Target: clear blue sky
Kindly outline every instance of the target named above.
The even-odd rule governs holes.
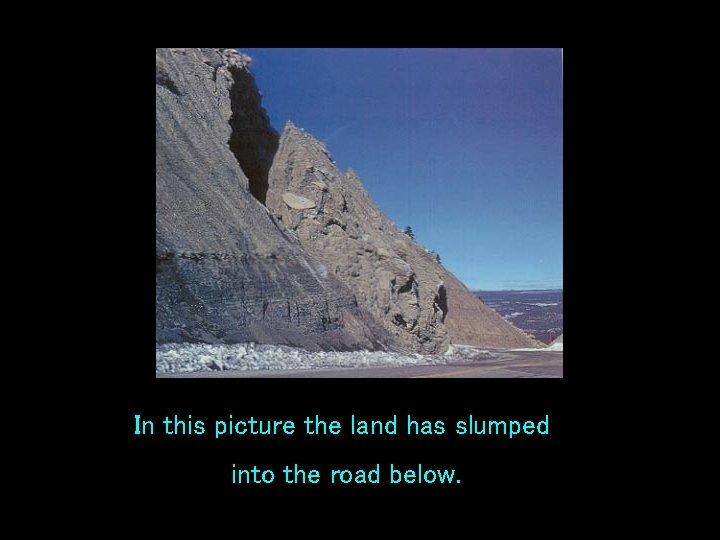
[[[563,283],[562,160],[562,53],[560,49],[275,49],[241,48],[254,59],[252,68],[273,126],[281,132],[287,119],[325,143],[341,169],[354,168],[379,206],[401,228],[411,224],[419,243],[440,253],[444,266],[472,289],[561,288]]]

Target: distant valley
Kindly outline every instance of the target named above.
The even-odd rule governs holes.
[[[557,290],[503,291],[475,291],[475,293],[485,304],[494,309],[505,319],[542,342],[548,344],[563,333],[563,289]]]

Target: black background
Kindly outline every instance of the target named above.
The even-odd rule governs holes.
[[[311,380],[237,379],[161,379],[145,383],[128,396],[123,427],[131,482],[160,496],[181,500],[199,489],[208,499],[279,494],[309,495],[382,494],[466,496],[485,489],[497,480],[524,485],[530,481],[544,485],[561,471],[567,425],[563,410],[566,380],[401,380],[323,379]],[[401,484],[329,484],[329,468],[369,468],[381,463],[381,477],[386,480],[389,463],[416,469],[420,462],[425,470],[430,467],[456,469],[460,484]],[[507,437],[455,435],[455,422],[471,414],[476,419],[540,419],[549,414],[549,435]],[[227,418],[230,413],[236,419],[253,415],[257,419],[294,419],[297,431],[292,435],[266,436],[226,436],[214,439],[214,418]],[[205,420],[205,435],[168,436],[161,433],[162,425],[156,421],[155,436],[133,436],[134,414],[157,420],[168,414]],[[394,414],[398,414],[398,435],[348,435],[350,414],[358,418],[387,420]],[[231,485],[231,464],[241,468],[271,468],[277,474],[274,484]],[[340,420],[345,427],[340,435],[311,436],[304,433],[303,418],[317,414],[327,420]],[[321,471],[320,484],[285,485],[280,468],[296,463],[306,470],[313,468]],[[445,435],[420,436],[404,434],[407,414],[416,419],[445,420]],[[155,376],[151,368],[147,376]]]
[[[297,505],[360,496],[365,500],[444,498],[456,501],[551,505],[550,492],[571,490],[574,477],[584,474],[591,465],[581,462],[592,444],[585,416],[592,397],[592,365],[578,353],[581,336],[588,335],[589,318],[582,299],[582,277],[593,264],[587,253],[598,239],[588,232],[594,224],[592,204],[598,204],[597,194],[586,191],[592,172],[585,165],[595,158],[595,150],[586,147],[601,112],[588,112],[587,96],[600,65],[579,49],[564,49],[564,249],[565,283],[564,304],[569,352],[562,379],[156,379],[154,355],[154,228],[152,52],[136,50],[116,60],[107,82],[113,97],[113,108],[97,111],[114,129],[101,144],[105,149],[100,158],[111,172],[96,179],[94,196],[104,209],[95,216],[109,235],[85,274],[87,290],[97,292],[96,308],[87,315],[88,336],[101,352],[96,359],[103,385],[94,385],[85,414],[100,419],[87,453],[99,464],[113,464],[112,486],[133,508],[182,509],[191,503],[199,511],[250,503],[261,504],[277,497]],[[460,484],[329,484],[329,468],[370,468],[379,463],[385,480],[389,463],[413,469],[419,462],[428,467],[456,469]],[[398,436],[348,436],[305,436],[302,419],[314,414],[346,424],[352,414],[365,419],[386,419],[398,414]],[[536,420],[549,416],[549,436],[483,437],[455,435],[453,424],[471,414],[474,418]],[[293,436],[212,438],[213,419],[229,416],[292,419],[297,425]],[[205,436],[165,436],[160,419],[173,414],[205,420]],[[274,484],[232,485],[232,464],[274,469]],[[408,413],[415,419],[445,420],[446,434],[439,436],[405,436],[404,419]],[[320,484],[287,485],[280,467],[293,464],[322,471]],[[156,421],[155,436],[134,436],[134,414]],[[108,480],[98,473],[97,482],[107,488]]]

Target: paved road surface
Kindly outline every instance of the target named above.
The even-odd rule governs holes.
[[[530,377],[541,378],[563,378],[563,352],[539,351],[494,352],[496,358],[484,359],[465,364],[399,367],[343,368],[308,369],[304,370],[270,370],[238,371],[234,370],[177,374],[156,374],[160,378],[333,378],[526,378]]]

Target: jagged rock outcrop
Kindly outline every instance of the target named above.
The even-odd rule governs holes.
[[[268,174],[279,140],[259,102],[261,98],[245,58],[232,49],[175,49],[156,49],[156,342],[184,341],[227,342],[250,341],[301,346],[311,350],[332,349],[381,348],[394,345],[392,336],[358,303],[352,291],[319,259],[309,254],[293,236],[276,225],[263,204],[268,187]]]
[[[397,228],[376,206],[353,171],[340,172],[324,145],[289,122],[282,135],[270,173],[266,204],[281,227],[297,238],[306,250],[323,261],[330,271],[353,290],[359,304],[366,307],[405,350],[424,353],[443,352],[450,342],[487,347],[537,346],[537,342],[513,326],[485,305],[451,274],[438,264],[433,256]]]

